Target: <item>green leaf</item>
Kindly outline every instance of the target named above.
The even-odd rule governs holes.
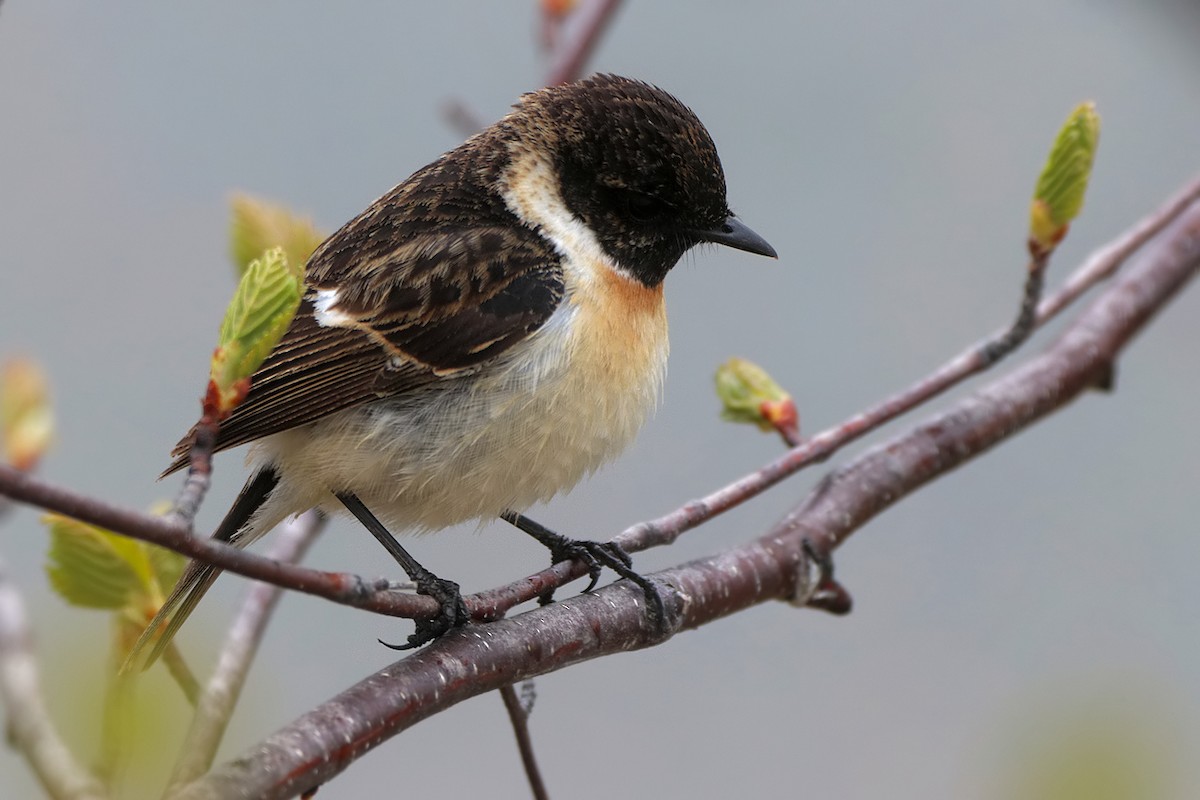
[[[127,607],[146,592],[152,577],[145,550],[138,542],[68,517],[52,514],[44,518],[50,533],[47,572],[53,588],[69,603],[83,607],[118,610]]]
[[[294,317],[300,301],[302,289],[301,276],[289,266],[288,259],[282,247],[275,247],[251,262],[244,274],[227,310],[221,329],[218,346],[213,355],[210,374],[211,386],[217,397],[218,414],[228,414],[244,395],[250,377],[278,342]]]
[[[1037,183],[1031,207],[1030,238],[1031,245],[1041,252],[1049,252],[1060,242],[1067,232],[1070,222],[1076,218],[1082,208],[1099,140],[1100,120],[1093,103],[1086,102],[1079,105],[1071,114],[1057,136],[1046,164]]]
[[[159,589],[163,591],[169,591],[178,581],[188,561],[186,557],[176,552],[165,548],[147,544],[146,546],[151,570]]]
[[[290,264],[302,267],[324,238],[310,219],[298,216],[284,206],[239,193],[231,199],[230,256],[240,275],[244,273],[251,262],[272,247],[282,247]]]

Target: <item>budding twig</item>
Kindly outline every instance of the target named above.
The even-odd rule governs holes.
[[[746,501],[806,466],[825,460],[839,449],[901,414],[941,393],[988,366],[980,351],[993,339],[1004,336],[1003,332],[972,346],[915,384],[835,426],[806,439],[797,447],[751,474],[704,497],[691,501],[675,511],[657,519],[631,526],[615,538],[616,542],[631,552],[671,543],[682,533]],[[1196,179],[1160,208],[1145,217],[1115,240],[1092,254],[1084,264],[1073,272],[1061,288],[1038,306],[1036,325],[1041,326],[1090,288],[1113,274],[1128,257],[1200,199],[1200,179]]]

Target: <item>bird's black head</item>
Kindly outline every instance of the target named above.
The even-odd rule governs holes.
[[[648,286],[657,286],[690,247],[707,240],[774,257],[772,247],[733,217],[728,208],[724,173],[712,138],[695,114],[673,96],[649,84],[612,75],[598,75],[585,80],[527,95],[517,109],[536,119],[554,155],[564,203],[594,232],[604,250],[624,269]]]

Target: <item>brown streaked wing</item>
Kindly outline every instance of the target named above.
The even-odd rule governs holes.
[[[317,273],[313,288],[337,288],[339,301],[333,309],[353,319],[348,327],[322,327],[313,316],[314,291],[310,290],[289,330],[253,378],[247,398],[220,428],[216,451],[237,446],[372,400],[393,396],[483,365],[539,329],[562,301],[564,287],[559,259],[546,241],[524,226],[489,226],[409,236],[407,242],[390,250],[391,258],[369,256],[363,263],[367,280],[321,281],[321,258],[346,251],[347,243],[338,243],[346,227],[314,255],[310,274]],[[167,474],[186,466],[191,433],[176,446]]]
[[[288,331],[252,379],[250,390],[245,400],[220,427],[216,448],[218,452],[318,419],[335,411],[377,398],[373,383],[386,363],[387,355],[377,342],[355,329],[321,327],[313,318],[311,302],[305,299]],[[172,450],[173,460],[163,477],[186,466],[194,430],[188,433]],[[413,367],[412,386],[422,382],[421,370]],[[428,370],[424,370],[429,379],[434,379]]]

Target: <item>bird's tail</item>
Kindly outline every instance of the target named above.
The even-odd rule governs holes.
[[[194,560],[189,563],[167,599],[136,642],[121,668],[122,673],[140,672],[154,663],[166,648],[221,572],[219,568]],[[269,465],[258,471],[246,484],[213,535],[213,539],[226,542],[237,547],[246,547],[255,537],[245,536],[245,525],[272,493],[279,481],[278,473]]]

